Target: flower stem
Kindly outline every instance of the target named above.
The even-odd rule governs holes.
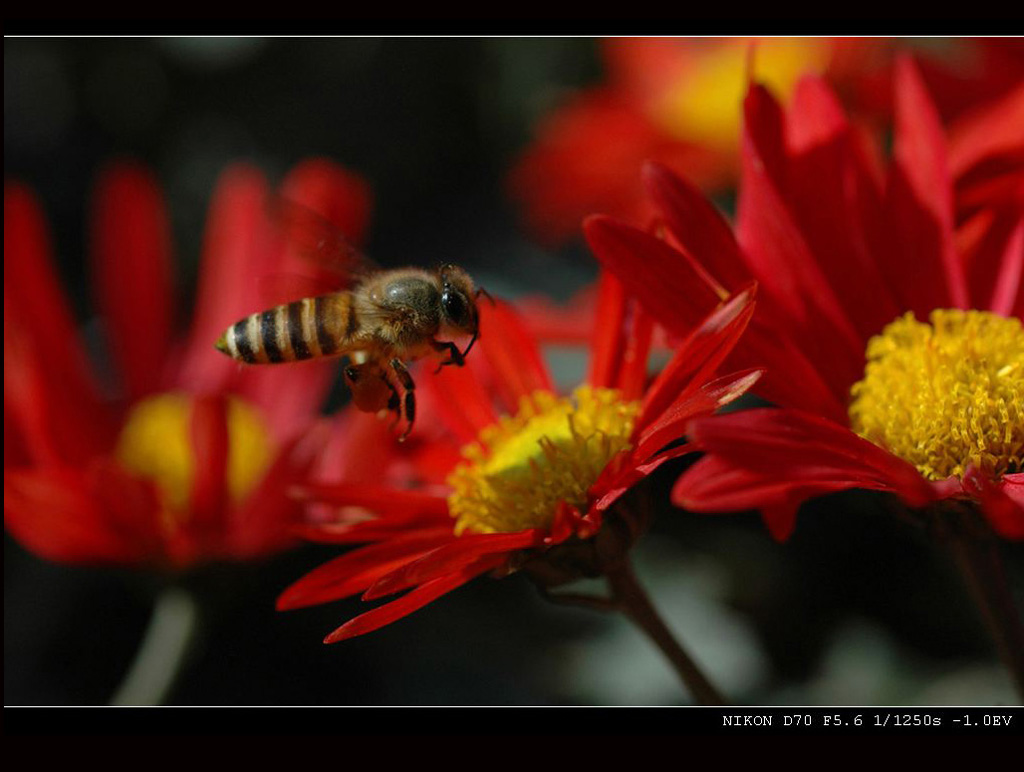
[[[1019,696],[1024,701],[1024,628],[1010,589],[995,540],[991,538],[977,538],[971,534],[953,529],[949,540],[957,562],[969,588],[972,596],[988,627],[1000,656],[1012,677]]]
[[[701,671],[698,666],[675,638],[650,601],[645,592],[638,582],[628,561],[624,560],[613,570],[608,572],[607,576],[613,597],[620,605],[624,613],[650,637],[672,664],[680,678],[699,704],[717,706],[729,704]]]
[[[178,675],[196,631],[197,609],[195,601],[191,594],[179,588],[172,587],[163,590],[156,600],[150,621],[135,658],[110,701],[111,705],[119,706],[140,705],[160,705],[166,698]]]

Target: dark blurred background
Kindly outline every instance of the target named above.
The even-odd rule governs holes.
[[[154,169],[167,195],[183,288],[194,282],[206,207],[218,173],[231,161],[249,158],[276,180],[295,162],[310,155],[326,155],[369,179],[375,199],[368,251],[384,264],[459,262],[500,295],[545,291],[563,300],[597,274],[579,243],[553,254],[525,237],[504,191],[504,173],[531,136],[531,124],[566,95],[602,76],[594,40],[585,39],[5,39],[4,43],[4,173],[35,188],[49,218],[61,271],[83,326],[90,315],[84,253],[89,190],[102,163],[120,155],[138,158]],[[755,515],[706,517],[665,508],[637,551],[638,572],[664,615],[721,688],[736,701],[755,704],[1004,704],[1016,701],[950,559],[920,533],[885,513],[876,496],[849,494],[816,501],[804,509],[795,536],[785,545],[774,544]],[[524,577],[477,582],[376,633],[327,648],[319,642],[326,633],[362,609],[356,599],[279,615],[273,601],[284,587],[337,551],[308,546],[263,564],[209,568],[189,580],[200,599],[201,634],[169,702],[194,705],[449,704],[684,704],[688,699],[657,652],[623,620],[546,604]],[[39,560],[4,537],[4,699],[6,704],[101,704],[109,701],[148,624],[157,579],[140,574],[59,566]],[[583,356],[558,349],[551,361],[567,384],[581,375]],[[662,501],[682,462],[652,479]],[[1021,550],[1005,550],[1016,582],[1021,580]]]

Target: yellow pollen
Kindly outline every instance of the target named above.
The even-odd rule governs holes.
[[[747,90],[747,69],[751,43],[747,41],[730,41],[715,48],[695,61],[678,81],[653,108],[653,118],[667,131],[678,138],[727,152],[737,149],[742,117],[742,103]],[[780,98],[787,99],[801,76],[809,72],[823,71],[827,62],[828,45],[825,41],[806,39],[768,39],[756,42],[753,56],[754,80],[767,86]]]
[[[918,322],[910,312],[891,323],[868,343],[865,377],[851,388],[852,402],[849,409],[852,429],[862,436],[910,462],[928,479],[941,480],[953,475],[962,476],[971,464],[992,478],[1021,470],[1024,453],[1024,331],[1020,320],[980,311],[936,310],[930,314],[930,324]]]
[[[498,533],[550,527],[557,506],[562,500],[582,510],[587,504],[587,492],[616,453],[628,448],[640,403],[621,401],[618,391],[580,386],[569,399],[541,390],[521,399],[517,415],[505,417],[481,431],[478,440],[462,448],[463,460],[447,479],[453,491],[448,500],[450,514],[456,519],[455,533]]]
[[[121,464],[130,471],[154,481],[161,492],[169,515],[177,521],[187,514],[195,467],[191,429],[192,397],[181,393],[165,393],[142,400],[133,407],[118,439],[116,455]],[[228,492],[232,501],[240,500],[253,489],[261,477],[271,458],[272,442],[268,429],[258,411],[238,398],[230,397],[228,403],[227,419],[228,447],[226,478]]]

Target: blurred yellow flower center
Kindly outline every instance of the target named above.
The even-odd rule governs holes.
[[[748,82],[748,61],[751,45],[755,46],[753,57],[754,80],[765,85],[780,98],[787,99],[802,74],[823,71],[827,63],[828,45],[825,41],[809,39],[769,39],[755,42],[743,41],[729,41],[713,48],[687,67],[683,76],[653,107],[653,118],[668,132],[679,139],[730,152],[738,147],[742,117],[742,105]]]
[[[567,399],[542,390],[522,399],[516,416],[505,416],[481,432],[478,440],[462,448],[463,459],[447,480],[454,490],[448,500],[450,513],[456,519],[455,534],[512,532],[551,526],[557,505],[563,501],[582,509],[587,505],[587,493],[614,455],[628,447],[640,403],[621,401],[618,391],[581,386]]]
[[[852,386],[849,413],[853,430],[913,464],[932,481],[963,475],[970,464],[993,478],[1022,469],[1024,453],[1024,331],[1020,320],[980,311],[934,310],[929,324],[918,322],[910,312],[891,323],[868,343],[865,378]]]
[[[142,400],[134,406],[128,416],[117,443],[116,456],[125,468],[156,483],[169,510],[180,515],[188,510],[194,475],[195,463],[191,430],[192,397],[181,393],[165,393]],[[258,411],[238,398],[230,397],[228,403],[227,417],[228,447],[226,478],[227,489],[232,501],[238,501],[252,490],[261,477],[271,458],[272,442],[268,429]]]

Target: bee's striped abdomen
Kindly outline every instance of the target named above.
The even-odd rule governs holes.
[[[345,343],[355,326],[355,315],[347,292],[307,298],[251,315],[231,326],[217,343],[217,348],[236,359],[249,363],[283,363],[340,353],[346,348]]]

